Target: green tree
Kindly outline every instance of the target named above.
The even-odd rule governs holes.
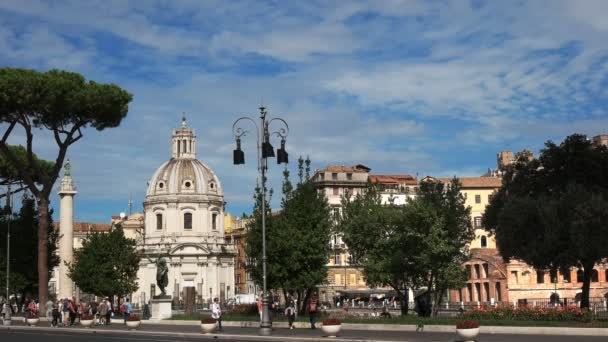
[[[408,314],[408,289],[425,288],[428,297],[437,308],[449,288],[462,286],[465,278],[461,265],[467,259],[466,246],[475,235],[470,220],[470,209],[464,206],[464,199],[460,194],[460,184],[456,178],[446,187],[440,182],[423,182],[415,199],[411,199],[404,205],[383,204],[379,194],[373,185],[369,185],[365,192],[352,198],[344,197],[342,201],[343,209],[339,222],[339,231],[344,234],[344,239],[355,262],[362,267],[367,283],[372,286],[391,286],[398,294],[401,300],[401,309],[403,314]]]
[[[100,84],[92,81],[86,82],[83,76],[77,73],[55,70],[40,72],[32,70],[9,68],[0,68],[0,121],[6,128],[0,141],[0,153],[14,168],[18,172],[19,178],[37,200],[39,217],[38,237],[38,297],[41,302],[46,302],[48,294],[48,266],[47,255],[49,215],[49,197],[63,164],[69,147],[83,137],[83,130],[89,126],[99,130],[118,126],[127,113],[129,103],[132,99],[132,95],[114,84]],[[39,129],[47,131],[40,134],[51,133],[57,148],[57,155],[50,170],[42,166],[34,157],[34,135]],[[26,158],[21,158],[9,146],[7,142],[17,126],[24,130]]]
[[[137,274],[139,267],[140,257],[135,239],[126,238],[121,225],[116,225],[108,232],[96,232],[88,234],[81,248],[75,251],[75,262],[69,266],[69,276],[77,285],[84,292],[101,296],[106,296],[111,298],[115,295],[122,296],[130,294],[138,289]]]
[[[283,289],[284,295],[288,292],[295,293],[298,299],[298,305],[302,309],[315,288],[325,280],[327,275],[326,265],[329,251],[329,238],[332,224],[329,206],[324,196],[316,191],[310,181],[310,159],[305,160],[299,158],[299,181],[294,188],[289,179],[289,172],[285,170],[282,190],[284,195],[281,204],[281,212],[272,216],[268,208],[266,225],[267,233],[267,287],[276,290]],[[248,227],[246,248],[247,254],[250,258],[250,271],[255,282],[261,285],[262,275],[261,191],[258,186],[255,197],[256,201],[253,213],[253,219]]]
[[[27,187],[20,178],[19,172],[15,167],[4,155],[0,153],[0,185],[6,186],[10,184],[12,186],[11,193],[14,194],[18,193],[27,189]],[[54,165],[52,162],[40,159],[33,153],[32,159],[37,168],[40,169],[43,174],[49,174]],[[27,150],[22,146],[7,145],[9,150],[23,163],[26,163],[27,159]],[[40,184],[40,175],[35,175],[33,179],[36,184]],[[7,196],[8,191],[6,194],[0,194],[0,198]]]
[[[282,281],[281,287],[285,294],[291,292],[296,294],[299,310],[303,311],[306,304],[318,285],[322,284],[327,279],[327,262],[330,250],[329,245],[331,232],[333,225],[330,207],[325,196],[317,191],[310,180],[310,159],[303,160],[300,156],[298,163],[298,182],[294,188],[289,180],[289,172],[284,170],[282,210],[279,216],[283,243],[287,251],[283,256],[282,266],[285,271],[285,277]]]
[[[5,265],[6,261],[6,232],[8,227],[7,220],[10,219],[11,231],[11,254],[10,294],[22,294],[23,301],[27,297],[37,294],[38,284],[38,273],[33,271],[36,269],[37,261],[37,253],[35,253],[37,247],[38,217],[34,199],[25,196],[18,214],[11,216],[4,214],[0,219],[0,265]],[[47,227],[48,241],[47,258],[49,275],[53,268],[59,264],[59,259],[56,251],[59,238],[58,232],[53,226],[51,221]],[[5,285],[6,277],[6,268],[0,267],[0,283]],[[9,209],[5,206],[5,214]],[[49,217],[53,216],[49,212]]]
[[[573,266],[582,269],[584,273],[581,304],[581,308],[588,308],[591,278],[594,265],[608,257],[608,163],[608,151],[606,147],[593,145],[584,135],[575,134],[568,137],[559,145],[548,140],[538,159],[533,158],[529,152],[518,153],[515,163],[506,170],[502,186],[490,203],[483,217],[484,224],[496,237],[498,248],[505,259],[514,258],[523,260],[539,270],[552,269],[568,273]]]

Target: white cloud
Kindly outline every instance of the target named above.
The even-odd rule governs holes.
[[[605,2],[525,2],[521,4],[490,2],[473,9],[469,2],[383,1],[294,2],[226,1],[133,2],[81,1],[54,2],[4,0],[0,4],[0,63],[40,69],[55,67],[76,70],[95,80],[120,84],[135,95],[129,114],[121,127],[99,133],[91,131],[70,151],[81,199],[104,201],[127,197],[130,192],[141,202],[147,179],[168,156],[171,128],[177,126],[183,110],[198,134],[199,157],[220,175],[229,204],[248,208],[256,178],[252,138],[244,143],[248,164],[237,168],[231,164],[231,122],[242,114],[257,116],[256,108],[263,100],[272,116],[283,116],[292,127],[287,145],[294,169],[298,155],[310,155],[316,168],[334,164],[366,163],[376,172],[448,175],[475,175],[486,170],[495,150],[541,145],[547,138],[560,138],[575,130],[593,134],[606,125],[605,87],[608,71],[605,22],[600,14]],[[282,167],[271,166],[271,185],[279,190]],[[42,157],[54,156],[46,135],[39,143]],[[454,155],[486,153],[469,166]]]

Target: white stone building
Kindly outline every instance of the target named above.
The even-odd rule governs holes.
[[[156,269],[155,260],[159,254],[164,255],[169,267],[168,284],[166,293],[176,299],[183,299],[186,287],[194,287],[197,301],[207,302],[217,296],[222,302],[234,297],[234,257],[236,253],[233,245],[225,243],[223,218],[225,202],[220,181],[211,169],[196,158],[196,137],[194,131],[188,127],[184,117],[181,127],[173,131],[172,146],[172,158],[160,166],[150,179],[144,203],[144,231],[141,237],[141,243],[144,253],[138,274],[139,282],[139,289],[133,296],[135,301],[146,302],[152,296],[160,294],[160,290],[156,284]]]

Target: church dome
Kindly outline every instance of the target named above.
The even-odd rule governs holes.
[[[208,195],[223,196],[221,186],[218,178],[211,169],[196,158],[196,137],[193,130],[186,125],[185,118],[182,118],[182,127],[173,131],[172,145],[172,158],[160,166],[149,181],[146,196],[171,195],[177,195],[181,194],[190,195]]]

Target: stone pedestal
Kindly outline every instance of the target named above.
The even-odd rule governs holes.
[[[151,319],[154,320],[170,319],[172,316],[172,301],[171,296],[166,296],[162,297],[156,297],[151,299],[152,315]]]

